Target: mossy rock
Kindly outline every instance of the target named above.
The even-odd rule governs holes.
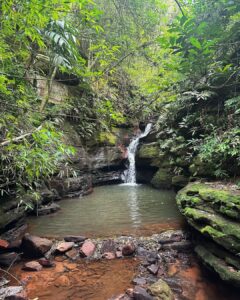
[[[172,291],[168,284],[167,284],[164,280],[160,279],[155,283],[153,284],[147,289],[154,298],[152,299],[159,300],[174,300],[174,296]]]
[[[177,203],[182,214],[186,217],[188,222],[203,235],[204,235],[210,238],[215,242],[234,254],[240,253],[240,227],[238,206],[240,199],[240,195],[230,190],[220,190],[216,187],[206,184],[198,183],[194,183],[188,185],[177,194]]]
[[[170,189],[172,186],[172,178],[173,176],[170,169],[168,169],[160,168],[155,174],[152,180],[151,179],[151,184],[156,188]]]
[[[116,145],[117,141],[117,137],[114,133],[110,132],[103,132],[99,133],[99,135],[98,140],[100,144],[112,146]]]
[[[201,259],[204,263],[207,266],[217,273],[221,278],[223,280],[237,287],[240,287],[240,274],[239,269],[235,268],[229,264],[224,260],[216,256],[211,252],[207,249],[201,245],[198,245],[195,249],[196,252]]]
[[[195,157],[192,163],[189,167],[189,171],[193,176],[210,177],[210,178],[215,176],[214,175],[215,168],[214,164],[210,162],[206,162],[202,161],[200,157],[198,156],[196,157]]]

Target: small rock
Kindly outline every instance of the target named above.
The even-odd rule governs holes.
[[[144,248],[142,247],[138,247],[136,251],[136,253],[138,256],[145,257],[147,256],[149,252]]]
[[[147,283],[145,278],[141,277],[138,277],[134,278],[132,282],[133,282],[133,284],[142,286],[145,285],[147,284],[145,283]]]
[[[158,257],[158,254],[154,252],[150,252],[152,253],[149,253],[147,257],[147,261],[151,264],[153,264],[157,261]]]
[[[113,254],[116,250],[116,245],[114,241],[110,239],[108,240],[103,242],[100,252],[103,254],[104,253],[112,252]]]
[[[174,296],[170,288],[166,282],[161,279],[159,279],[156,283],[152,284],[148,289],[151,294],[152,295],[153,295],[155,300],[174,300]]]
[[[7,300],[28,300],[27,293],[25,291],[21,291],[23,292],[20,292],[14,295],[8,296],[3,299]]]
[[[5,266],[9,266],[13,264],[14,262],[18,262],[20,259],[20,255],[14,252],[8,252],[10,253],[6,253],[0,254],[0,265]]]
[[[64,253],[68,251],[73,248],[74,244],[74,242],[61,242],[57,245],[56,252],[60,253]]]
[[[129,298],[133,298],[133,288],[129,288],[126,290],[126,294],[129,296],[131,297]]]
[[[84,257],[88,257],[92,255],[93,255],[94,252],[96,247],[94,243],[90,241],[85,241],[82,246],[80,251],[81,253]]]
[[[50,250],[53,244],[52,241],[45,238],[37,237],[39,236],[34,236],[26,233],[23,239],[22,245],[24,253],[25,254],[29,257],[41,257],[49,250]]]
[[[83,236],[68,236],[64,237],[64,240],[67,242],[80,243],[84,242],[87,238]]]
[[[159,266],[155,264],[153,264],[149,266],[148,265],[147,269],[151,274],[156,275],[158,272]]]
[[[135,245],[133,243],[129,243],[129,244],[124,245],[122,249],[122,252],[123,256],[129,256],[133,255],[136,249]]]
[[[153,297],[146,291],[147,290],[141,287],[137,286],[136,286],[133,291],[133,299],[136,300],[153,300]]]
[[[109,252],[105,252],[102,256],[102,257],[107,259],[110,260],[115,259],[116,258],[115,253]]]
[[[69,259],[76,260],[79,254],[78,250],[75,248],[74,248],[70,250],[65,253],[65,254]]]
[[[39,262],[35,261],[31,261],[26,263],[25,264],[22,269],[26,271],[38,271],[42,270],[42,266]]]
[[[41,257],[38,261],[40,265],[47,268],[54,267],[55,265],[51,260],[47,259],[44,257],[42,259]]]
[[[0,239],[0,249],[7,249],[9,247],[9,243],[5,240]]]

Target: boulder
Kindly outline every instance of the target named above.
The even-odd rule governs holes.
[[[28,271],[38,271],[42,270],[42,266],[39,262],[35,261],[31,261],[26,263],[25,263],[23,267],[22,268],[23,270]]]
[[[96,246],[95,245],[94,243],[89,240],[88,240],[84,242],[80,250],[80,252],[84,257],[88,257],[92,256],[95,251]]]
[[[186,218],[188,222],[196,231],[195,238],[197,246],[196,251],[205,264],[216,272],[223,279],[236,286],[240,287],[240,276],[238,275],[240,271],[240,259],[239,255],[240,251],[240,191],[236,189],[233,185],[226,185],[222,183],[201,183],[197,182],[188,185],[177,194],[177,203],[180,210]]]
[[[44,256],[45,253],[50,250],[53,244],[53,242],[52,241],[48,239],[35,236],[29,234],[25,234],[25,235],[22,242],[22,247],[25,255],[29,257],[36,258]]]
[[[116,249],[116,245],[114,241],[114,240],[109,239],[109,240],[103,242],[100,252],[103,254],[103,253],[110,252],[115,253]]]
[[[166,282],[161,279],[159,279],[156,283],[152,284],[148,289],[148,290],[150,293],[154,298],[154,300],[174,300],[174,296],[170,288]]]
[[[40,216],[43,215],[47,215],[55,212],[59,210],[60,210],[60,206],[59,205],[55,203],[51,203],[51,204],[43,206],[42,206],[39,208],[38,208],[36,213]]]
[[[172,186],[172,178],[173,176],[171,170],[167,168],[160,168],[155,174],[151,181],[151,183],[153,186],[153,187],[161,189],[170,189]]]

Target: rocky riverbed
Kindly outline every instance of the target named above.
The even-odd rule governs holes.
[[[174,299],[197,300],[237,300],[234,294],[224,294],[226,290],[214,289],[215,284],[205,280],[207,275],[202,272],[192,251],[192,246],[189,233],[179,230],[172,230],[146,237],[122,236],[110,239],[90,239],[80,236],[67,236],[62,240],[51,240],[27,234],[23,236],[21,245],[15,255],[11,252],[7,241],[1,241],[1,262],[4,263],[4,254],[6,268],[1,272],[0,299],[16,299],[20,300],[31,299],[48,300],[55,299],[64,300],[68,299],[97,300],[104,300],[157,299],[170,300]],[[22,260],[16,264],[16,257]]]

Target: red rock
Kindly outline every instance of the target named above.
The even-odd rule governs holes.
[[[26,271],[38,271],[42,270],[42,266],[39,262],[35,261],[31,261],[26,263],[25,264],[22,269]]]
[[[133,243],[129,243],[129,244],[124,245],[122,249],[122,252],[123,256],[128,256],[133,255],[136,249],[135,245]]]
[[[56,251],[60,253],[64,253],[73,248],[74,244],[73,242],[62,242],[60,243],[59,243],[56,249]]]
[[[94,243],[90,241],[85,241],[82,246],[80,251],[83,256],[88,257],[92,255],[93,255],[94,252],[96,247]]]
[[[159,267],[158,265],[153,264],[149,266],[148,265],[147,269],[151,274],[156,275],[158,273]]]
[[[71,259],[74,260],[78,257],[79,252],[78,251],[76,248],[74,248],[70,250],[65,253],[66,256]]]
[[[44,256],[42,259],[41,257],[38,261],[40,265],[47,268],[55,266],[55,264],[51,261],[50,260],[45,258]]]
[[[25,254],[29,257],[34,257],[32,258],[38,257],[42,257],[52,246],[53,245],[52,241],[45,238],[37,237],[39,236],[34,236],[29,234],[25,234],[24,239],[23,237],[22,245],[24,253]]]
[[[110,260],[117,258],[116,257],[114,253],[110,252],[105,252],[102,256],[102,257],[107,259]]]
[[[5,240],[0,239],[0,249],[5,249],[9,247],[9,243]]]

